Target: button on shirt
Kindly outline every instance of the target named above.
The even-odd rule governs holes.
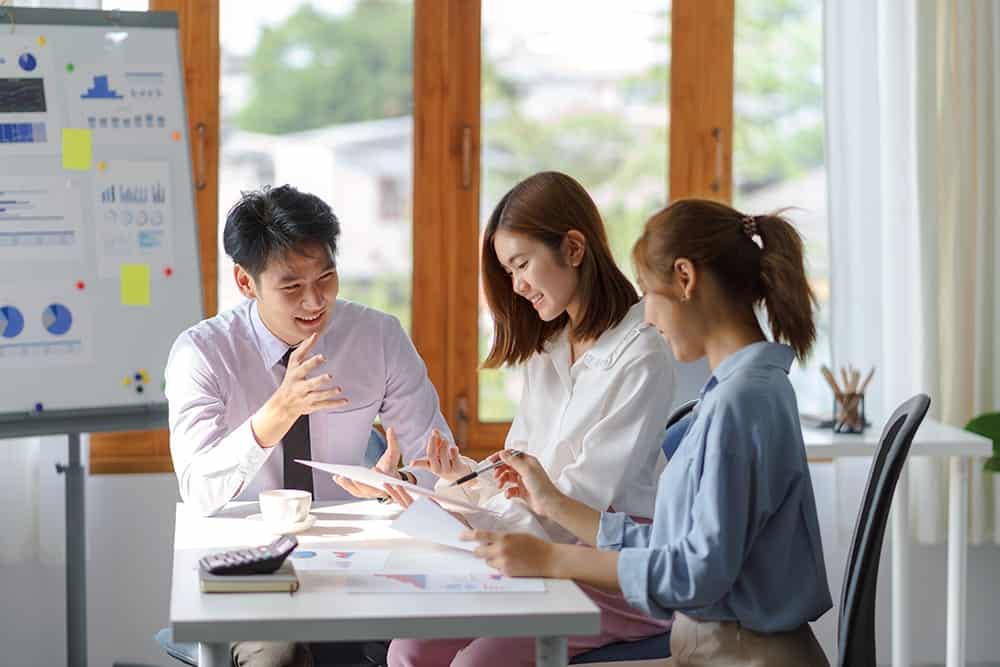
[[[628,515],[652,517],[658,474],[664,460],[660,448],[674,393],[674,360],[669,348],[655,329],[645,324],[641,300],[630,308],[621,322],[601,334],[592,347],[571,364],[569,333],[564,329],[524,364],[522,396],[505,444],[536,456],[556,485],[567,495],[601,512],[611,507]],[[480,477],[475,488],[470,484],[443,491],[464,493],[464,500],[476,502],[503,516],[475,527],[526,532],[557,541],[575,541],[571,534],[552,522],[535,518],[523,503],[506,499],[489,473]]]
[[[704,388],[694,421],[659,480],[653,524],[641,526],[622,514],[603,513],[598,538],[598,548],[619,550],[618,579],[628,602],[654,616],[667,617],[676,609],[699,620],[735,621],[752,630],[770,633],[791,630],[822,615],[832,607],[820,538],[814,497],[794,394],[787,376],[794,354],[788,346],[763,341],[743,348],[720,363]]]
[[[197,324],[180,335],[171,349],[165,374],[169,414],[171,452],[182,499],[206,516],[220,510],[229,500],[256,500],[260,490],[282,488],[283,466],[280,445],[264,449],[257,442],[249,424],[253,414],[274,394],[286,371],[279,362],[290,346],[273,335],[262,323],[254,300],[247,300],[231,310]],[[395,429],[405,462],[423,455],[431,429],[437,428],[450,441],[452,435],[440,412],[438,398],[424,364],[396,318],[352,302],[337,299],[330,322],[311,352],[324,355],[326,361],[310,375],[329,373],[350,403],[334,410],[311,413],[309,420],[312,457],[323,462],[361,465],[375,416],[380,415],[382,423]],[[327,473],[314,473],[314,497],[318,500],[351,498]],[[435,477],[422,471],[417,476],[421,485],[429,486]]]

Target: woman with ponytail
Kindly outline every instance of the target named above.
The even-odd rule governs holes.
[[[576,545],[546,543],[527,535],[476,530],[468,536],[480,542],[476,553],[507,575],[561,577],[622,593],[633,606],[656,617],[674,617],[671,645],[675,667],[724,664],[731,666],[816,666],[829,664],[808,625],[832,607],[822,552],[815,502],[793,390],[787,376],[793,358],[805,358],[815,340],[814,299],[805,275],[802,239],[781,215],[749,216],[719,202],[680,200],[650,218],[632,253],[645,295],[645,319],[659,330],[680,362],[707,357],[712,374],[704,388],[691,425],[659,481],[653,523],[645,526],[620,513],[595,511],[560,492],[534,458],[502,455],[505,465],[496,474],[508,493],[600,549],[596,552]],[[757,318],[757,308],[762,306],[775,341],[769,343]]]

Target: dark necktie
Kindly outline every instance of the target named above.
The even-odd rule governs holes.
[[[284,470],[283,487],[287,489],[299,489],[313,493],[313,487],[312,468],[296,462],[294,459],[311,460],[311,451],[309,425],[309,414],[299,416],[282,440],[282,446]],[[280,360],[280,364],[287,369],[288,360],[291,353],[295,348],[290,348]]]

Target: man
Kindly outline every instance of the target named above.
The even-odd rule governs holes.
[[[401,451],[406,462],[421,455],[429,437],[452,439],[424,364],[395,317],[337,298],[339,283],[336,264],[339,223],[329,206],[317,197],[286,186],[246,193],[228,214],[224,232],[225,251],[234,261],[234,279],[246,301],[183,332],[172,346],[165,373],[169,415],[171,453],[183,501],[205,516],[217,513],[229,500],[256,500],[260,490],[299,487],[311,491],[317,500],[384,496],[384,491],[343,480],[339,486],[330,476],[297,463],[293,459],[313,459],[333,463],[361,464],[376,415],[390,430],[389,447],[375,467],[394,476]],[[233,646],[236,664],[312,664],[306,648],[298,645],[243,643]],[[429,487],[435,478],[428,472],[418,472],[414,481]]]

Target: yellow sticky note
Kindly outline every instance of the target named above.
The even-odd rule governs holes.
[[[121,300],[123,305],[144,306],[150,305],[150,266],[143,264],[121,264]]]
[[[92,132],[86,129],[63,128],[62,133],[62,144],[63,168],[69,170],[81,170],[86,171],[90,169],[92,156]]]

